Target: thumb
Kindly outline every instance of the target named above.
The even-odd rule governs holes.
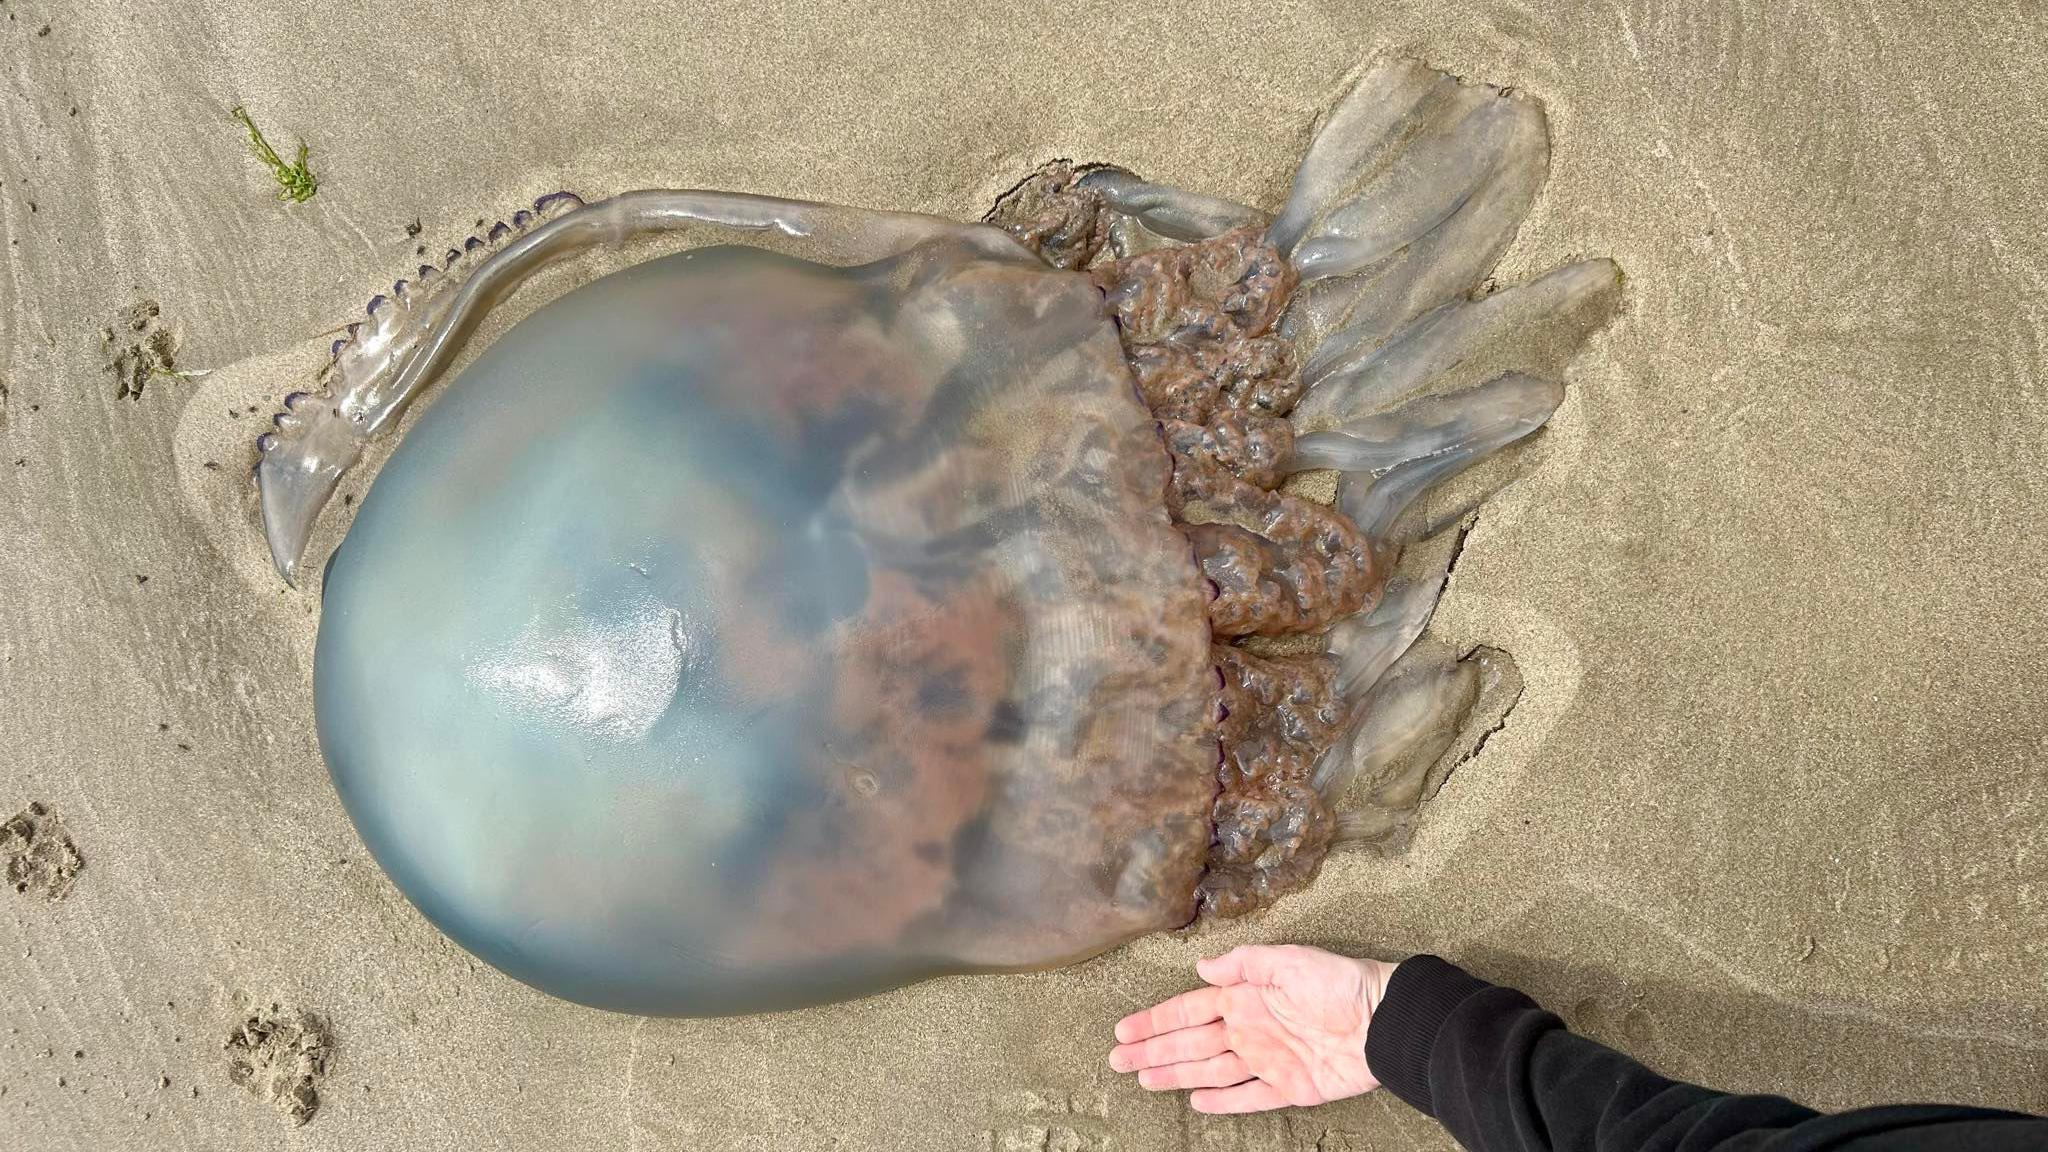
[[[1220,987],[1264,979],[1270,968],[1266,955],[1270,950],[1264,947],[1255,945],[1239,947],[1221,955],[1199,960],[1196,965],[1198,975],[1208,984]]]

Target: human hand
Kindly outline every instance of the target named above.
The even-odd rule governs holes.
[[[1346,957],[1304,946],[1249,946],[1197,962],[1197,973],[1210,985],[1177,996],[1118,1021],[1110,1064],[1118,1072],[1137,1072],[1140,1086],[1156,1091],[1190,1089],[1189,1106],[1204,1113],[1244,1113],[1289,1106],[1309,1106],[1371,1091],[1380,1085],[1366,1064],[1365,1041],[1370,1018],[1384,995],[1394,964]]]

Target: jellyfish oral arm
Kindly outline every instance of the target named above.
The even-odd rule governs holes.
[[[1186,243],[1206,239],[1242,227],[1267,225],[1267,214],[1251,207],[1217,197],[1147,181],[1120,167],[1102,166],[1083,171],[1077,183],[1100,192],[1109,211],[1132,220],[1161,237]]]
[[[542,268],[598,244],[619,245],[642,235],[694,227],[776,232],[803,242],[808,253],[825,263],[858,264],[884,258],[935,238],[952,238],[995,258],[1026,259],[1028,255],[999,230],[923,214],[868,210],[760,195],[700,190],[637,190],[588,204],[568,193],[555,193],[447,254],[443,266],[422,266],[417,277],[370,301],[367,320],[354,324],[337,344],[317,390],[291,393],[261,440],[256,476],[266,539],[276,570],[288,582],[294,583],[313,527],[343,474],[359,460],[365,444],[385,431],[447,366],[489,309]]]
[[[1621,272],[1607,259],[1569,264],[1520,287],[1496,290],[1488,278],[1544,184],[1550,144],[1541,104],[1521,92],[1465,81],[1412,59],[1383,58],[1368,66],[1317,128],[1286,202],[1274,217],[1107,167],[1084,170],[1072,186],[1105,209],[1112,262],[1096,270],[1117,313],[1141,394],[1154,409],[1174,466],[1168,506],[1189,537],[1211,593],[1210,620],[1223,702],[1213,848],[1200,890],[1206,911],[1236,915],[1306,882],[1330,844],[1391,837],[1405,818],[1338,811],[1356,788],[1370,806],[1413,806],[1492,675],[1487,664],[1423,637],[1456,547],[1404,550],[1462,520],[1512,474],[1511,461],[1478,467],[1543,426],[1562,401],[1564,369],[1588,337],[1617,312]],[[1239,638],[1324,632],[1325,652],[1255,655]],[[1321,469],[1339,472],[1333,506],[1303,498],[1288,476]]]

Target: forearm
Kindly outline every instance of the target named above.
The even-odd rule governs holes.
[[[1366,1050],[1371,1071],[1389,1090],[1438,1120],[1473,1152],[1706,1152],[1769,1132],[1774,1152],[1964,1147],[1989,1150],[2048,1147],[2048,1121],[1978,1109],[1932,1106],[1883,1108],[1826,1116],[1777,1096],[1732,1096],[1664,1078],[1624,1055],[1565,1030],[1563,1022],[1519,992],[1486,983],[1435,957],[1421,955],[1398,966],[1372,1019]]]

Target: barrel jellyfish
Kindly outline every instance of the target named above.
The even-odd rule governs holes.
[[[1041,969],[1077,962],[1144,934],[1254,910],[1310,882],[1332,847],[1385,832],[1345,801],[1414,786],[1474,701],[1476,661],[1418,640],[1443,587],[1447,551],[1407,547],[1467,521],[1505,464],[1467,471],[1540,427],[1561,401],[1565,364],[1619,304],[1619,270],[1593,259],[1505,289],[1487,279],[1545,180],[1550,142],[1539,102],[1402,59],[1379,60],[1322,119],[1277,214],[1097,165],[1047,164],[975,222],[722,192],[663,190],[545,198],[371,301],[312,391],[291,394],[259,447],[258,500],[278,571],[298,580],[312,527],[344,471],[446,370],[487,310],[543,264],[600,245],[682,230],[691,246],[594,279],[517,322],[439,388],[387,459],[326,566],[313,673],[318,739],[342,803],[377,862],[430,921],[473,954],[547,993],[612,1010],[688,1016],[768,1011],[868,994],[943,974]]]

